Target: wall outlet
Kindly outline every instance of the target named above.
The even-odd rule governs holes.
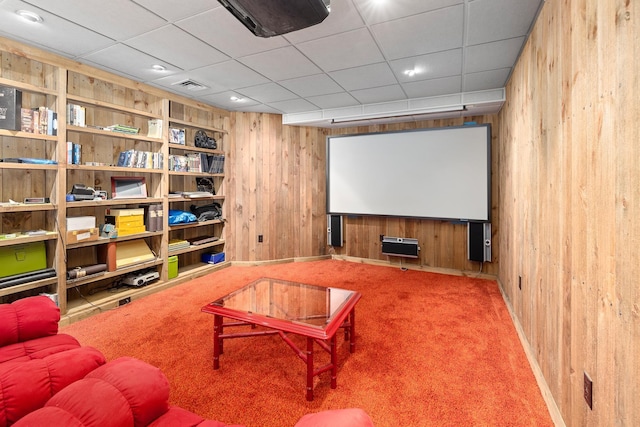
[[[263,242],[263,235],[259,234],[261,235],[258,235],[258,242],[261,243]]]
[[[587,404],[592,411],[593,408],[593,384],[591,379],[585,371],[584,373],[584,398]]]
[[[127,304],[131,302],[131,297],[127,297],[118,301],[118,306],[122,306]]]
[[[518,286],[519,290],[522,290],[522,276],[519,276],[518,279]]]

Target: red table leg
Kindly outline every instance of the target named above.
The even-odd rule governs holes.
[[[331,352],[331,366],[332,364],[331,373],[331,388],[334,389],[337,387],[337,355],[336,334],[332,336],[330,344]]]
[[[222,341],[220,337],[222,330],[222,324],[223,318],[219,315],[214,315],[213,350],[214,354],[213,361],[213,366],[214,370],[219,368],[219,357],[222,351]]]
[[[355,351],[355,309],[354,307],[350,313],[350,324],[349,328],[350,330],[350,353],[356,352]]]
[[[309,402],[313,400],[313,380],[314,376],[313,353],[313,346],[314,342],[313,338],[307,337],[307,356],[306,360],[307,364],[307,389],[306,398]]]

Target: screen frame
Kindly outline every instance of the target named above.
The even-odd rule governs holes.
[[[329,135],[326,139],[326,211],[328,215],[397,217],[406,218],[442,220],[460,222],[491,222],[492,199],[491,124],[473,124],[456,126],[427,128],[381,132],[335,135]],[[463,188],[462,194],[470,190],[464,188],[467,181],[477,191],[472,193],[474,200],[471,211],[460,215],[457,207],[436,208],[432,210],[430,205],[426,210],[430,213],[425,215],[425,209],[419,208],[415,212],[412,205],[407,209],[384,206],[385,200],[390,191],[384,190],[372,195],[378,185],[383,186],[387,184],[386,180],[395,181],[394,189],[403,186],[400,190],[411,197],[418,193],[423,194],[429,191],[429,186],[405,182],[389,173],[385,174],[386,167],[404,173],[403,166],[396,161],[403,156],[408,164],[415,164],[413,159],[425,153],[420,150],[432,150],[431,145],[427,148],[419,146],[423,136],[438,148],[442,145],[444,151],[452,150],[466,143],[467,134],[472,138],[469,142],[473,152],[459,151],[448,151],[448,156],[468,157],[452,170],[463,172],[464,177],[456,183],[458,189]],[[355,169],[359,165],[358,171],[371,180],[371,186],[366,186],[369,182],[354,182],[354,188],[341,188],[337,196],[331,193],[336,191],[335,181],[339,181],[338,186],[350,184],[349,179],[360,181],[360,176],[347,169],[344,158],[339,156],[344,155]],[[373,144],[366,148],[373,152],[357,151],[354,147],[365,142]],[[353,200],[362,198],[365,202],[344,202],[345,194],[351,191]],[[345,137],[347,142],[355,145],[345,150],[336,146]],[[467,163],[474,168],[472,179],[466,178],[467,171],[463,168]],[[389,137],[399,147],[395,152],[392,144],[380,147],[382,141],[386,142]],[[440,187],[450,185],[445,178],[436,183]],[[435,174],[443,167],[439,162],[434,165]],[[408,147],[402,144],[408,144],[410,151],[408,155],[402,150]],[[438,190],[441,199],[447,190]],[[447,146],[452,140],[459,145]],[[379,165],[373,161],[386,163]],[[451,211],[457,211],[451,216]],[[396,162],[392,161],[395,155]],[[430,133],[436,131],[441,133]],[[451,172],[447,171],[443,175]]]

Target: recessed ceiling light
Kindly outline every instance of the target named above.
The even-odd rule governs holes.
[[[236,102],[242,102],[245,100],[236,96],[231,96],[230,99],[231,101]]]
[[[416,74],[416,70],[414,69],[404,70],[404,74],[410,77],[412,77]]]
[[[166,67],[162,65],[156,64],[151,67],[154,71],[162,72],[161,71],[166,71]]]
[[[25,10],[18,10],[17,9],[16,14],[25,20],[34,23],[39,23],[43,22],[43,18],[39,15],[34,12],[29,11]]]

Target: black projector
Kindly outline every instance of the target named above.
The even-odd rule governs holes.
[[[253,33],[257,36],[266,38],[287,33],[315,25],[323,21],[329,14],[328,6],[330,0],[268,0],[217,0]]]

